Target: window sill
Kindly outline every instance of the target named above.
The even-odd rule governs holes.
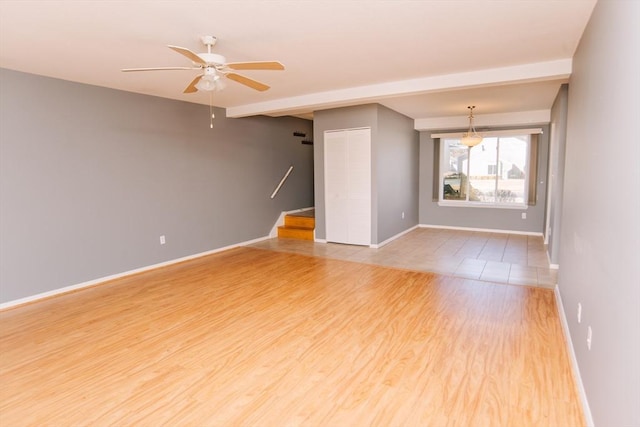
[[[527,210],[529,206],[527,205],[517,205],[513,204],[509,205],[501,204],[491,204],[487,203],[467,202],[444,201],[439,201],[437,206],[448,207],[473,208],[505,209],[518,210]]]

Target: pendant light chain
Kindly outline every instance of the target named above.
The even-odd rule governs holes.
[[[481,135],[478,134],[473,123],[473,110],[476,106],[470,106],[466,107],[470,110],[469,119],[469,128],[467,133],[463,134],[461,141],[462,144],[467,146],[470,148],[477,145],[481,143],[483,139]]]

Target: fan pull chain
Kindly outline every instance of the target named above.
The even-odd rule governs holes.
[[[209,104],[210,110],[209,108],[210,118],[210,128],[213,129],[213,120],[215,117],[213,110],[212,101],[212,93],[210,90],[209,95]]]

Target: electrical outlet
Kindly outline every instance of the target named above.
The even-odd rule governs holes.
[[[161,246],[162,244],[163,246],[166,242],[165,235],[161,235],[159,238]]]
[[[592,330],[590,326],[588,327],[587,336],[587,344],[588,350],[591,350],[592,338]]]
[[[581,323],[581,319],[582,309],[581,303],[578,303],[577,317],[578,323]]]
[[[521,213],[521,217],[522,219],[526,219],[527,215],[526,212],[522,212],[524,213]]]
[[[405,217],[405,212],[404,213],[403,211],[401,216],[403,220]]]

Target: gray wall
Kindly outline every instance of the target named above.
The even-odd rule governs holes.
[[[640,183],[638,127],[640,123],[640,36],[640,1],[598,1],[575,55],[569,88],[567,141],[560,255],[559,286],[578,363],[594,420],[596,426],[640,426]],[[589,352],[586,343],[588,325],[593,329],[593,344]],[[578,325],[576,315],[578,302],[583,305],[583,321]]]
[[[312,132],[312,123],[301,119],[256,117],[243,119],[225,119],[223,110],[216,110],[215,129],[209,129],[208,107],[42,77],[0,69],[0,302],[5,302],[261,237],[268,235],[281,211],[313,206],[313,154],[311,148],[292,135],[295,130]],[[275,200],[268,198],[289,166],[294,164],[294,171]],[[159,235],[166,235],[166,245],[159,245]]]
[[[551,124],[550,139],[549,162],[549,176],[550,192],[548,196],[549,205],[548,210],[549,214],[548,227],[545,233],[548,243],[547,251],[552,264],[559,264],[559,255],[561,228],[561,221],[564,181],[564,173],[566,142],[567,115],[568,103],[568,85],[563,84],[555,100],[551,110]]]
[[[418,224],[418,204],[419,134],[414,128],[414,120],[378,104],[378,129],[376,142],[376,166],[377,210],[378,214],[377,229],[377,243],[381,243],[390,238]],[[401,212],[406,213],[403,220]]]
[[[375,104],[361,106],[340,108],[314,112],[314,156],[316,223],[316,238],[326,239],[324,208],[325,204],[324,193],[324,131],[364,127],[370,127],[372,142],[371,150],[372,166],[372,244],[378,244],[403,231],[417,225],[418,211],[418,152],[417,133],[413,128],[413,120],[385,107]],[[401,211],[405,211],[405,219],[401,218]]]
[[[433,201],[432,193],[434,156],[432,133],[441,133],[437,130],[420,132],[420,224],[502,230],[526,232],[543,233],[546,210],[546,185],[549,142],[549,125],[541,125],[544,134],[539,135],[537,201],[536,206],[529,206],[527,210],[439,206],[437,201]],[[522,212],[526,212],[527,218],[522,220],[521,216]],[[531,127],[530,123],[527,127]]]
[[[374,139],[377,132],[377,110],[374,104],[361,106],[349,107],[318,111],[314,112],[314,175],[316,228],[315,233],[317,239],[326,239],[324,184],[324,132],[328,130],[344,129],[364,127],[370,127],[372,140]],[[372,226],[377,218],[377,212],[372,211]],[[372,144],[371,151],[372,159],[375,159],[375,148]],[[376,182],[372,182],[372,192],[374,195]],[[372,164],[372,174],[374,174],[375,164]]]

